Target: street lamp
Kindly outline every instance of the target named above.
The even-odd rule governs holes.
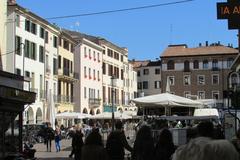
[[[111,81],[112,89],[111,87],[112,95],[111,93],[112,105],[112,111],[111,109],[112,113],[112,131],[114,131],[115,120],[114,115],[114,96],[115,98],[114,93],[114,88],[112,87],[116,86],[114,84],[114,80],[115,82],[116,78],[113,74],[113,76],[111,76]]]

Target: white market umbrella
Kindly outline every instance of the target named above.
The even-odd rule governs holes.
[[[47,107],[47,121],[51,123],[51,126],[54,130],[55,128],[55,117],[56,116],[55,112],[56,114],[55,109],[55,105],[53,97],[52,91],[50,88],[49,93]]]
[[[58,113],[56,116],[57,119],[80,119],[89,118],[92,116],[89,114],[77,112],[61,112],[63,113]]]
[[[112,112],[102,112],[104,113],[97,114],[92,116],[90,119],[112,119]],[[118,112],[114,112],[114,119],[131,119],[132,117],[126,114]]]
[[[159,94],[148,96],[137,98],[133,99],[132,101],[137,104],[142,106],[143,107],[149,107],[153,106],[160,107],[168,106],[173,107],[192,107],[196,108],[203,107],[203,103],[183,97],[168,93],[163,93]]]

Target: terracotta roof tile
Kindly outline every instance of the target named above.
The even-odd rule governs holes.
[[[169,46],[162,54],[160,57],[162,58],[167,57],[185,56],[191,56],[208,55],[226,54],[234,54],[238,53],[238,50],[236,49],[224,46],[209,46],[193,48],[188,48],[185,46]]]

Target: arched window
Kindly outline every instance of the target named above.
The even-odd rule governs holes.
[[[208,69],[208,60],[204,60],[203,63],[203,69]]]
[[[190,68],[189,61],[184,61],[184,70],[185,72],[189,72],[190,70]]]
[[[173,60],[169,60],[167,64],[167,70],[174,70],[175,69],[175,65]]]
[[[195,69],[199,69],[199,61],[198,60],[194,60],[193,65],[194,70]]]

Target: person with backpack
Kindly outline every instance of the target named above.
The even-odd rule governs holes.
[[[125,153],[124,149],[126,149],[131,152],[133,151],[133,149],[128,143],[125,135],[123,129],[123,125],[121,121],[117,121],[115,125],[115,131],[111,132],[107,139],[106,148],[108,155],[110,160],[124,160],[124,157]]]

